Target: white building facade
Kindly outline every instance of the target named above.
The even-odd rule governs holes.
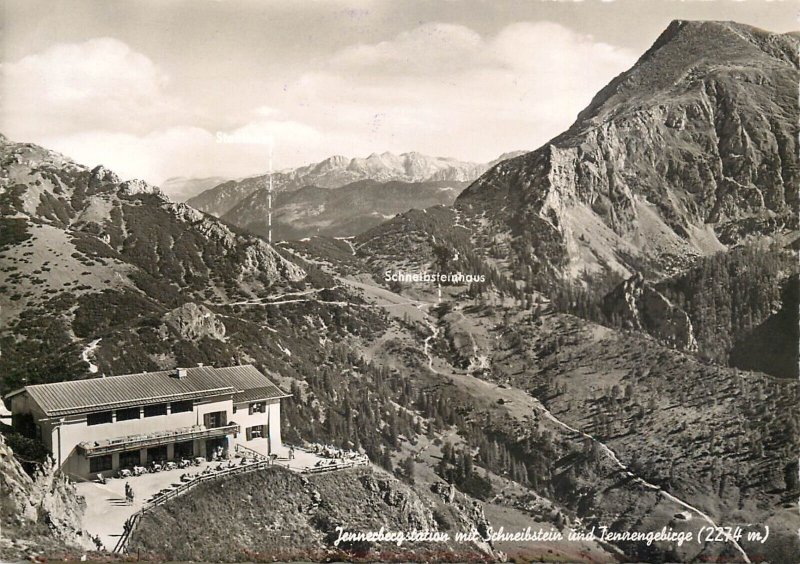
[[[283,450],[280,428],[280,401],[289,396],[252,365],[222,368],[202,367],[28,386],[7,395],[11,408],[13,425],[22,432],[40,439],[51,452],[56,463],[67,475],[80,478],[114,474],[120,469],[146,465],[150,463],[210,456],[219,453],[227,456],[237,449],[245,454],[281,455]]]

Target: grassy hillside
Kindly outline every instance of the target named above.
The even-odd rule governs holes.
[[[387,531],[436,530],[438,526],[433,516],[439,502],[428,496],[424,498],[394,479],[368,468],[354,469],[306,478],[280,468],[277,468],[207,484],[146,514],[132,536],[128,549],[143,557],[170,560],[245,561],[367,559],[372,560],[406,560],[414,550],[414,559],[451,561],[484,560],[488,557],[473,546],[457,546],[453,543],[413,543],[398,547],[389,543],[358,542],[333,544],[339,536],[335,527],[354,532],[379,531],[383,526]]]
[[[619,333],[566,315],[534,316],[517,325],[515,330],[497,328],[501,343],[493,359],[493,378],[529,390],[543,401],[557,417],[613,449],[624,464],[653,484],[690,501],[708,514],[728,524],[797,521],[791,507],[798,494],[797,481],[791,478],[800,442],[800,416],[795,408],[800,392],[797,382],[713,365],[686,354],[670,350],[646,338],[630,333]],[[776,529],[772,549],[786,551],[800,548],[784,526]],[[600,506],[604,493],[602,488],[591,488],[588,494]],[[761,547],[749,546],[756,554]]]

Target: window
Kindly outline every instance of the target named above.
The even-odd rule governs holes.
[[[174,448],[174,458],[179,459],[191,459],[194,455],[194,446],[193,441],[186,441],[184,442],[175,443]]]
[[[134,408],[118,409],[116,419],[118,421],[138,419],[140,418],[140,407],[132,407]]]
[[[259,426],[248,427],[246,430],[246,438],[248,441],[254,439],[262,438],[266,437],[266,426],[261,425]]]
[[[132,451],[125,451],[120,453],[120,468],[131,468],[135,466],[139,466],[141,463],[141,456],[139,450]]]
[[[87,415],[87,425],[95,425],[108,423],[112,422],[112,411],[103,411],[105,412],[93,413]]]
[[[167,415],[167,404],[155,404],[157,405],[144,406],[144,417],[151,417],[163,415]]]
[[[193,410],[193,402],[190,400],[186,401],[174,402],[171,403],[171,413],[190,412]]]
[[[264,402],[257,402],[259,403],[254,403],[250,404],[249,414],[258,413],[264,413],[266,410],[266,403]]]
[[[222,427],[227,424],[227,415],[225,411],[218,411],[220,412],[215,412],[204,414],[204,426],[209,429]]]
[[[90,467],[90,472],[94,473],[106,471],[112,469],[112,455],[105,455],[103,456],[94,457],[89,459]]]
[[[161,446],[147,448],[146,453],[147,459],[147,463],[158,462],[162,462],[167,460],[167,448],[166,444]]]

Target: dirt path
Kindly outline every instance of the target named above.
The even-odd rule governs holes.
[[[541,411],[545,417],[565,429],[578,434],[596,443],[601,450],[629,477],[646,488],[657,492],[665,498],[695,513],[713,527],[719,527],[706,513],[664,490],[658,486],[647,481],[630,471],[628,467],[621,462],[614,451],[606,445],[594,437],[585,432],[575,428],[562,421],[555,416],[546,408],[540,402]],[[745,562],[749,563],[751,562],[747,554],[737,541],[731,538],[730,541],[741,554]]]
[[[718,527],[711,517],[698,508],[655,485],[634,473],[624,464],[620,460],[614,451],[604,443],[584,431],[577,429],[562,421],[548,410],[539,400],[520,389],[511,387],[507,388],[500,388],[495,384],[472,376],[468,374],[463,374],[453,371],[444,372],[434,367],[435,359],[430,348],[430,341],[438,336],[440,330],[436,324],[431,322],[426,315],[425,323],[431,330],[432,334],[425,339],[423,351],[428,360],[428,368],[436,374],[448,377],[453,381],[458,381],[460,385],[481,395],[496,396],[503,401],[505,406],[513,406],[511,411],[524,418],[531,410],[537,412],[558,426],[572,433],[577,434],[592,441],[622,470],[625,475],[646,488],[656,492],[676,504],[695,513],[713,527]],[[747,554],[735,539],[729,539],[748,564],[751,562]],[[473,344],[477,350],[474,338],[472,338]]]
[[[440,329],[431,316],[428,310],[434,303],[404,297],[379,287],[349,279],[339,278],[343,284],[360,290],[365,294],[365,298],[375,300],[371,303],[356,303],[344,301],[324,301],[312,297],[268,302],[261,300],[231,303],[227,305],[259,305],[263,306],[314,301],[320,303],[356,307],[403,308],[419,311],[419,319],[428,327],[431,333],[423,342],[423,352],[427,359],[427,366],[431,372],[458,382],[462,387],[480,396],[501,398],[505,406],[518,417],[524,420],[529,419],[532,412],[539,413],[556,425],[570,432],[591,440],[631,479],[646,488],[656,492],[676,504],[695,513],[713,527],[717,527],[713,519],[701,510],[635,474],[621,461],[613,450],[595,437],[564,422],[550,412],[540,401],[523,390],[515,388],[499,388],[496,384],[453,370],[443,359],[438,359],[432,352],[431,342],[439,336]],[[747,563],[751,562],[747,554],[735,539],[729,539]],[[474,336],[468,331],[476,358],[478,358],[478,348]],[[283,295],[311,295],[323,289]],[[464,320],[468,321],[461,310],[457,310]],[[437,368],[437,364],[443,366],[444,370]]]

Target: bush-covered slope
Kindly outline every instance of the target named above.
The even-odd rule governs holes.
[[[422,497],[395,479],[371,469],[353,469],[305,478],[280,468],[258,472],[204,484],[197,489],[146,514],[132,536],[128,550],[148,558],[183,561],[249,561],[354,559],[381,560],[432,560],[443,561],[483,560],[491,558],[474,546],[451,543],[407,543],[401,546],[367,541],[333,544],[339,537],[337,526],[351,532],[386,531],[438,530],[438,526],[432,514],[438,503],[430,496]]]

